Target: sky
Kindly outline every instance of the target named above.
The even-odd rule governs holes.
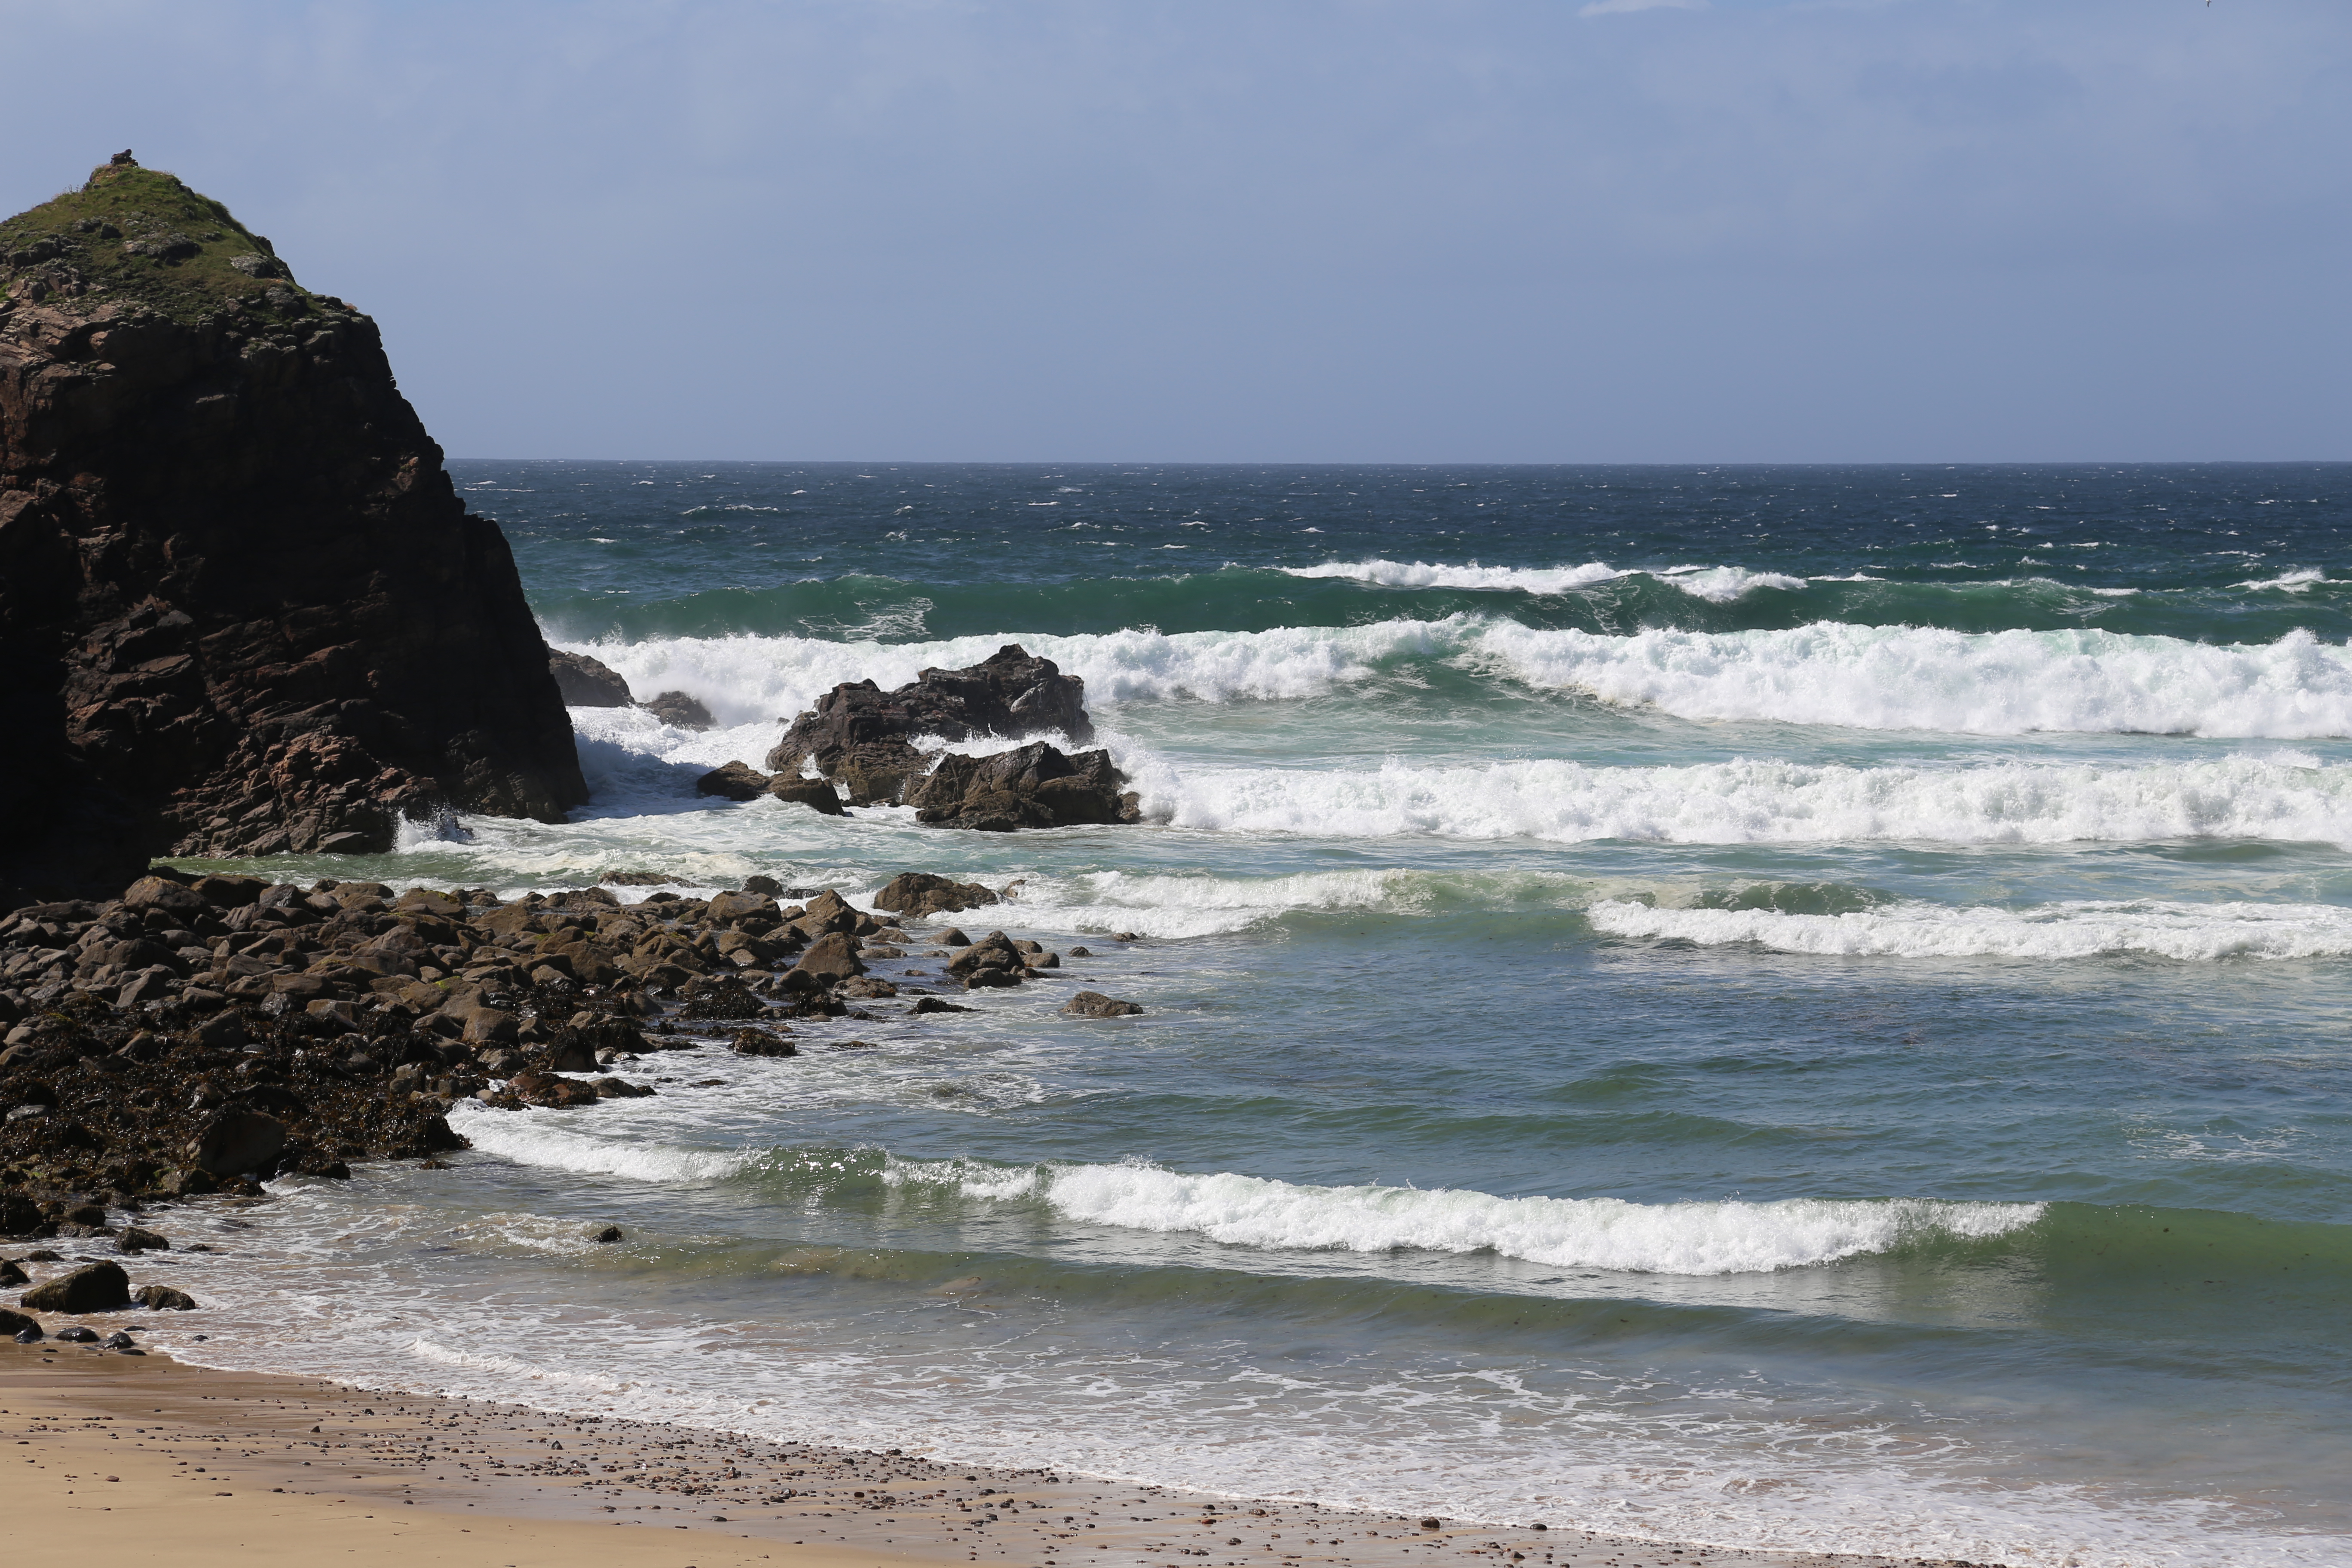
[[[123,146],[222,201],[275,244],[302,282],[374,315],[406,392],[452,456],[822,460],[1434,462],[2070,461],[2352,458],[2352,5],[2344,0],[0,0],[0,211],[40,202]]]

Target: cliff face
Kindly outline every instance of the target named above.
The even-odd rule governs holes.
[[[551,820],[586,797],[568,719],[509,550],[496,525],[465,511],[432,441],[397,387],[373,321],[336,300],[300,289],[267,243],[172,176],[120,163],[98,170],[88,185],[0,225],[0,721],[13,756],[0,774],[0,897],[116,882],[154,853],[221,856],[388,848],[402,816],[428,817],[449,807]]]

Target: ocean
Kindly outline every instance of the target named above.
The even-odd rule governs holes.
[[[442,1171],[362,1164],[349,1184],[289,1179],[173,1276],[214,1309],[153,1337],[187,1359],[1007,1465],[1650,1538],[2059,1565],[2352,1563],[2352,467],[1349,468],[453,462],[469,504],[502,523],[549,640],[707,703],[719,727],[694,734],[630,709],[573,711],[593,801],[562,826],[477,817],[415,830],[393,855],[242,862],[264,876],[551,891],[635,869],[709,891],[757,873],[865,900],[902,869],[1009,889],[1007,903],[952,919],[1045,942],[1074,978],[958,997],[976,1013],[803,1026],[797,1059],[738,1058],[717,1046],[645,1058],[658,1097],[573,1111],[456,1111],[475,1149]],[[1142,796],[1144,825],[995,836],[929,830],[893,807],[824,818],[801,806],[698,798],[693,779],[730,758],[759,764],[786,721],[837,682],[972,663],[1013,641],[1083,678],[1097,730]],[[1079,1022],[1055,1011],[1079,984],[1142,1004],[1140,1017]]]

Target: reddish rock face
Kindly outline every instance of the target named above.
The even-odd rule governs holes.
[[[9,222],[48,225],[62,247],[44,277],[117,276],[114,285],[38,287],[13,255],[0,257],[0,728],[11,755],[0,776],[0,907],[55,890],[121,882],[152,854],[229,856],[389,848],[403,816],[426,819],[451,807],[554,821],[587,795],[556,680],[499,529],[467,512],[442,468],[442,455],[398,390],[373,321],[338,301],[269,278],[206,296],[175,274],[180,292],[142,291],[134,276],[71,270],[82,230],[65,222],[78,192]],[[231,233],[196,228],[199,250],[261,246],[215,208]],[[142,201],[204,200],[164,175],[169,185]]]

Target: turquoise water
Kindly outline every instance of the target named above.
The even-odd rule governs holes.
[[[524,890],[649,868],[716,888],[757,871],[864,898],[902,868],[1018,885],[1013,902],[969,923],[1095,949],[1074,980],[1145,1005],[1134,1020],[1061,1020],[1066,983],[971,996],[978,1014],[817,1026],[794,1060],[740,1060],[714,1048],[657,1058],[661,1096],[579,1114],[461,1112],[478,1152],[447,1173],[373,1171],[253,1213],[268,1253],[183,1260],[230,1309],[200,1356],[1193,1486],[1687,1539],[2053,1563],[2351,1562],[2352,1297],[2352,650],[2347,468],[1832,469],[1265,469],[457,463],[464,493],[506,527],[550,639],[704,700],[721,727],[692,735],[631,711],[574,712],[595,800],[563,826],[475,819],[383,858],[299,861],[299,873]],[[939,834],[888,808],[838,818],[693,796],[703,769],[765,755],[781,724],[835,682],[971,662],[1013,639],[1085,678],[1097,726],[1144,796],[1146,826],[1013,836]],[[588,1221],[627,1227],[622,1247],[587,1245]],[[292,1302],[317,1332],[270,1331]]]

